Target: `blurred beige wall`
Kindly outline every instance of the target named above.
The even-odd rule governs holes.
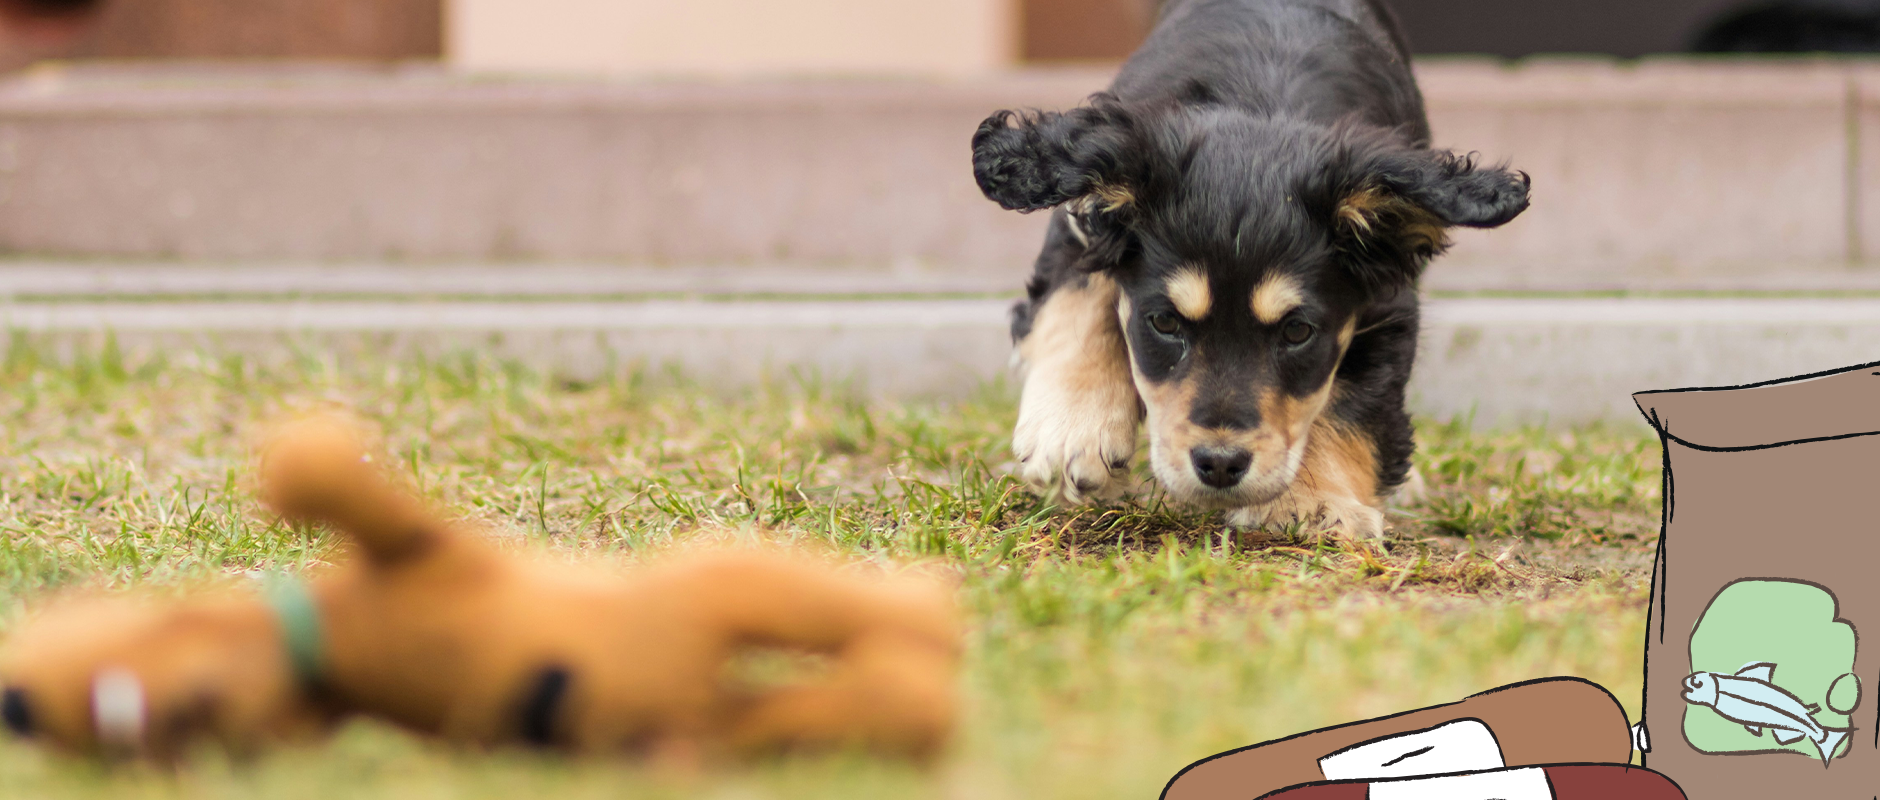
[[[446,56],[453,65],[469,71],[637,75],[707,75],[712,76],[883,74],[962,75],[1000,69],[1018,60],[1019,0],[449,0],[446,17]]]

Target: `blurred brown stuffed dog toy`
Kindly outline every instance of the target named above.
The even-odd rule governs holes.
[[[419,731],[476,744],[520,742],[586,751],[725,749],[744,752],[808,745],[860,745],[917,756],[935,752],[951,727],[959,633],[952,612],[938,593],[864,583],[780,555],[727,551],[682,561],[633,580],[503,555],[482,538],[460,531],[393,486],[372,466],[350,428],[336,419],[314,418],[286,426],[264,458],[261,483],[264,500],[287,519],[331,524],[357,545],[356,558],[316,586],[325,647],[318,682],[344,707],[377,714]],[[758,646],[828,653],[834,662],[823,680],[752,694],[736,692],[726,683],[725,668],[734,655]]]
[[[128,596],[74,598],[52,606],[28,620],[9,638],[4,656],[0,656],[0,716],[15,734],[44,741],[69,752],[115,758],[142,757],[165,762],[177,760],[197,738],[211,738],[237,754],[251,753],[267,741],[315,734],[327,728],[334,716],[313,698],[296,674],[276,610],[257,593],[230,590],[178,602]]]
[[[757,551],[725,551],[687,557],[631,579],[506,555],[486,541],[446,522],[377,473],[349,424],[319,417],[284,426],[264,455],[260,485],[265,502],[291,521],[331,524],[351,541],[353,555],[309,585],[276,585],[263,601],[233,601],[196,610],[76,609],[60,620],[50,616],[14,637],[0,667],[8,724],[86,753],[104,748],[162,755],[198,732],[240,742],[306,727],[298,721],[344,710],[380,716],[419,732],[476,745],[523,743],[590,753],[744,755],[807,747],[856,746],[891,755],[928,758],[943,745],[953,725],[960,630],[948,598],[934,586],[865,581],[798,558]],[[826,655],[827,670],[782,686],[757,687],[733,679],[726,668],[741,654],[765,648]],[[186,707],[189,724],[172,723],[170,706]]]

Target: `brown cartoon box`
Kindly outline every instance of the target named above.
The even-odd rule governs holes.
[[[1454,703],[1318,730],[1225,753],[1192,764],[1174,777],[1163,792],[1162,800],[1251,800],[1288,787],[1328,781],[1407,777],[1562,764],[1626,764],[1632,755],[1627,718],[1621,705],[1601,686],[1576,678],[1550,678],[1498,688]]]
[[[1652,585],[1640,735],[1645,765],[1674,779],[1692,798],[1872,798],[1880,785],[1875,704],[1865,696],[1874,684],[1876,661],[1859,647],[1858,628],[1879,624],[1865,613],[1880,606],[1880,584],[1872,576],[1880,542],[1875,513],[1880,487],[1880,364],[1747,386],[1639,393],[1636,403],[1662,439],[1664,454],[1663,524]]]
[[[1581,764],[1507,768],[1500,770],[1434,777],[1417,777],[1370,781],[1358,780],[1307,784],[1266,795],[1257,800],[1423,800],[1430,797],[1445,800],[1689,800],[1673,782],[1661,775],[1641,767],[1616,764]]]

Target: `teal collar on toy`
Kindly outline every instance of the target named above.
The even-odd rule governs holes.
[[[262,596],[280,623],[285,648],[293,671],[303,686],[314,687],[321,685],[324,672],[325,641],[318,608],[312,593],[305,582],[293,576],[274,574],[262,578]]]

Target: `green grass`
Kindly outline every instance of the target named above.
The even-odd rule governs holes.
[[[1182,765],[1223,750],[1320,726],[1446,701],[1509,682],[1568,674],[1603,682],[1636,714],[1649,563],[1657,532],[1658,452],[1641,428],[1473,433],[1461,425],[1423,424],[1418,462],[1431,497],[1395,518],[1399,537],[1386,549],[1327,546],[1283,537],[1220,537],[1219,516],[1169,508],[1147,487],[1111,507],[1062,511],[1041,506],[1002,472],[1014,410],[1008,387],[993,385],[967,400],[895,403],[865,400],[835,384],[790,379],[749,391],[717,392],[672,375],[624,372],[598,382],[567,382],[477,357],[395,359],[306,349],[267,363],[187,352],[132,364],[112,347],[59,357],[17,338],[0,371],[0,626],[49,592],[71,584],[180,586],[207,576],[267,567],[299,568],[329,556],[331,543],[301,539],[260,512],[246,489],[250,443],[263,422],[287,410],[339,405],[381,424],[384,446],[426,494],[518,548],[633,559],[694,539],[768,538],[828,547],[857,560],[934,565],[958,573],[970,622],[964,730],[946,760],[929,772],[847,758],[804,759],[691,777],[652,774],[625,763],[573,762],[519,753],[461,754],[370,723],[347,727],[332,744],[230,765],[210,755],[175,776],[96,768],[0,740],[0,797],[688,797],[1151,798]]]

